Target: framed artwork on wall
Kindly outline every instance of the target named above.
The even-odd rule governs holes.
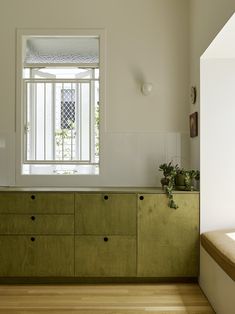
[[[192,104],[195,104],[197,99],[197,91],[196,86],[192,86],[191,88],[191,92],[190,97],[191,95],[191,100]]]
[[[194,137],[198,136],[198,112],[193,112],[195,113],[190,114],[189,118],[190,130],[190,137]]]

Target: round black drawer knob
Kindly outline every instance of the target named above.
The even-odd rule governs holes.
[[[105,195],[104,198],[104,200],[108,200],[109,196],[108,198],[108,195]]]
[[[144,200],[144,196],[140,196],[139,198],[140,200]]]
[[[104,242],[108,242],[108,237],[104,237]]]
[[[35,216],[31,216],[31,220],[33,221],[37,218]]]
[[[36,196],[35,195],[31,195],[31,199],[34,200],[35,200]]]
[[[35,237],[31,237],[31,241],[34,242],[36,240]]]

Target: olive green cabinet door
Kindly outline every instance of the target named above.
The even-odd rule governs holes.
[[[62,192],[37,192],[33,193],[27,192],[0,192],[0,212],[5,214],[10,213],[32,213],[39,214],[37,213],[46,214],[74,214],[74,193]]]
[[[75,234],[94,235],[110,234],[117,235],[136,235],[136,194],[101,194],[81,194],[77,193],[75,200]]]
[[[198,275],[199,257],[199,194],[185,193],[183,194],[175,194],[174,198],[179,207],[175,210],[168,207],[168,201],[165,194],[147,194],[139,195],[138,206],[138,276],[143,277],[194,277]]]
[[[131,236],[75,236],[75,276],[82,277],[89,277],[87,276],[96,277],[132,277],[136,276],[136,238]]]
[[[25,276],[34,277],[74,276],[74,236],[0,236],[0,276],[3,277],[7,276],[10,277],[27,277]]]

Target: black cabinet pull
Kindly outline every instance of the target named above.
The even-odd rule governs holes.
[[[104,237],[104,242],[108,242],[108,237]]]
[[[31,220],[33,221],[37,218],[35,216],[31,216]]]
[[[144,196],[140,196],[139,198],[140,200],[144,200]]]
[[[31,199],[34,200],[36,199],[36,196],[35,195],[31,195]]]
[[[109,196],[108,198],[108,195],[105,195],[104,198],[104,200],[108,200]]]
[[[31,237],[31,241],[34,242],[35,241],[35,237]]]

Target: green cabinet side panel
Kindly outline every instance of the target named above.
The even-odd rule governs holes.
[[[92,276],[107,277],[130,277],[136,276],[136,238],[131,236],[107,236],[108,241],[104,241],[105,237],[103,236],[75,236],[75,276],[82,277]]]
[[[37,215],[23,214],[0,214],[0,234],[12,234],[16,235],[33,234],[74,234],[74,215],[69,214],[67,215],[57,215],[53,214],[49,215],[35,214]]]
[[[62,213],[67,214],[74,214],[74,193],[56,192],[0,192],[0,213],[25,213],[58,214]]]
[[[75,200],[75,233],[83,235],[100,235],[104,234],[121,235],[136,235],[136,194],[81,194],[77,193]]]
[[[70,276],[74,276],[74,236],[33,236],[0,236],[0,276],[2,277],[6,276],[11,277],[24,276],[36,277]],[[32,241],[33,237],[35,241]]]
[[[179,207],[177,210],[168,208],[166,195],[162,194],[142,194],[143,200],[138,199],[138,276],[147,277],[173,277],[177,276],[181,277],[194,276],[198,276],[199,256],[199,194],[175,194],[174,198]]]

